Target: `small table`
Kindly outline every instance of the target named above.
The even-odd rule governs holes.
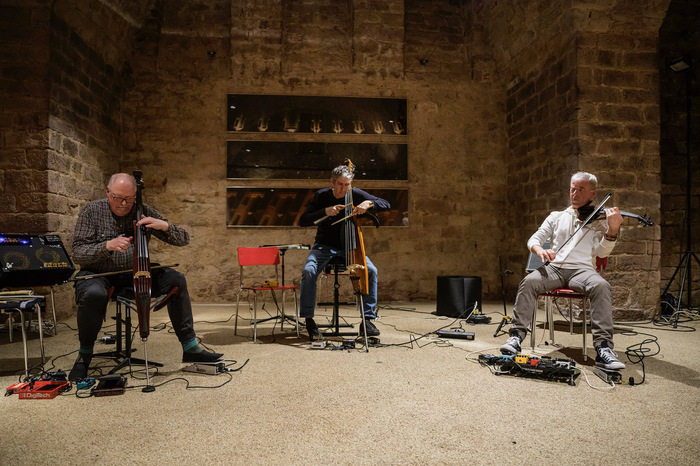
[[[20,317],[21,326],[23,341],[25,372],[25,376],[29,377],[28,366],[28,360],[27,337],[25,325],[25,312],[37,312],[38,324],[40,339],[42,365],[45,363],[45,357],[43,339],[43,325],[40,304],[45,301],[44,296],[33,295],[27,296],[8,295],[4,297],[0,296],[0,311],[10,317],[10,332],[12,332],[12,313],[17,312]]]

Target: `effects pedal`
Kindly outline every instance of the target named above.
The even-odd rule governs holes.
[[[106,396],[119,395],[123,394],[126,386],[126,378],[120,374],[110,374],[98,378],[98,386],[92,389],[92,395],[97,397],[100,396]]]
[[[593,370],[594,374],[598,376],[602,380],[607,383],[611,384],[612,383],[617,384],[621,383],[622,377],[620,373],[616,371],[609,371],[598,367],[594,367]]]
[[[224,361],[217,361],[215,362],[203,362],[195,363],[182,369],[183,371],[203,374],[214,375],[221,373],[226,372],[226,366]]]
[[[327,342],[324,340],[313,340],[311,343],[311,348],[314,349],[325,349],[327,345]]]
[[[453,330],[437,330],[437,335],[442,338],[454,338],[459,339],[474,340],[475,335],[473,332],[469,332]]]
[[[342,343],[342,347],[345,349],[353,349],[356,347],[355,340],[353,339],[343,339]]]
[[[29,382],[19,382],[7,387],[5,396],[10,396],[10,395],[19,393],[22,389],[29,387]]]
[[[94,385],[96,381],[95,382],[95,378],[86,378],[81,380],[76,383],[76,389],[79,390],[84,390],[88,389]]]

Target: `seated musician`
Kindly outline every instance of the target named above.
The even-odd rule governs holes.
[[[619,370],[626,366],[616,358],[613,348],[613,323],[610,285],[595,269],[596,257],[607,257],[615,246],[623,219],[617,207],[605,208],[605,219],[595,220],[585,226],[560,250],[562,246],[589,215],[583,215],[585,207],[590,205],[596,195],[597,179],[593,174],[578,171],[570,179],[570,206],[565,210],[552,212],[527,242],[529,250],[547,264],[527,275],[520,283],[515,302],[509,337],[506,343],[499,348],[503,354],[515,354],[521,351],[520,344],[525,337],[532,320],[538,294],[558,288],[567,288],[586,293],[590,298],[590,313],[592,332],[596,354],[596,365],[608,370]],[[552,248],[546,250],[541,246],[552,238]],[[594,209],[590,207],[589,214]]]
[[[134,220],[136,220],[135,197],[137,190],[136,180],[129,174],[120,173],[112,176],[106,189],[107,198],[90,202],[80,212],[76,226],[72,245],[74,262],[82,266],[78,276],[125,270],[130,272],[75,281],[75,289],[77,308],[77,318],[80,346],[78,356],[69,375],[71,381],[85,379],[93,353],[93,347],[102,325],[108,302],[108,289],[112,287],[133,289],[132,281]],[[176,286],[179,290],[175,298],[166,306],[175,332],[183,348],[183,362],[209,362],[219,360],[223,354],[206,351],[196,341],[190,300],[184,275],[171,268],[152,269],[152,295],[156,296],[169,293]],[[144,216],[138,221],[138,225],[144,225],[152,235],[167,243],[177,246],[186,246],[189,242],[189,235],[183,228],[169,223],[153,208],[143,203]]]
[[[361,215],[368,211],[381,211],[390,209],[389,202],[351,186],[354,175],[349,166],[341,165],[332,170],[331,187],[318,190],[307,206],[300,220],[301,226],[311,226],[316,221],[325,217],[318,225],[315,241],[308,256],[302,275],[300,295],[300,317],[305,318],[306,326],[311,340],[323,338],[313,318],[315,309],[317,285],[317,277],[334,257],[345,257],[344,222],[334,223],[344,217],[345,195],[351,190],[354,208],[352,214]],[[377,270],[367,256],[368,286],[368,294],[363,296],[364,321],[360,328],[360,334],[363,334],[363,324],[368,336],[376,336],[381,334],[372,321],[377,317],[376,309],[377,301]]]

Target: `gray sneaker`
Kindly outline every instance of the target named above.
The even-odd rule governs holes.
[[[514,335],[509,337],[506,343],[500,347],[501,354],[511,355],[515,355],[521,353],[521,345],[520,347],[521,339],[517,336]]]
[[[600,367],[606,370],[618,370],[625,369],[626,365],[618,360],[616,354],[608,347],[600,347],[596,349],[597,355],[595,361],[596,366]]]

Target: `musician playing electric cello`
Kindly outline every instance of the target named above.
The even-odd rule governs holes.
[[[317,191],[300,218],[300,226],[311,226],[318,221],[318,226],[314,244],[308,256],[302,275],[300,295],[300,317],[305,319],[306,327],[311,340],[323,338],[313,318],[315,307],[318,275],[334,257],[344,257],[345,242],[344,237],[345,231],[343,222],[336,222],[344,217],[346,194],[351,190],[354,207],[352,215],[361,215],[368,211],[373,212],[391,209],[389,202],[350,185],[355,175],[347,165],[341,165],[333,169],[331,176],[331,187]],[[368,279],[368,293],[362,296],[364,321],[360,328],[360,334],[363,334],[363,325],[369,337],[381,334],[372,321],[377,317],[376,309],[377,301],[377,269],[366,256]]]
[[[605,208],[605,218],[589,222],[572,237],[571,236],[589,216],[583,214],[596,195],[597,178],[588,172],[577,172],[570,179],[570,206],[565,210],[552,212],[528,241],[528,249],[535,254],[546,264],[529,274],[521,281],[515,301],[509,339],[499,348],[503,354],[518,354],[521,350],[520,344],[525,337],[532,320],[538,294],[558,288],[566,288],[586,292],[590,298],[590,313],[593,341],[597,354],[595,362],[597,366],[610,370],[624,369],[625,365],[618,360],[613,350],[613,323],[610,285],[595,269],[596,257],[607,257],[615,246],[623,219],[618,207]],[[553,248],[545,250],[542,245],[551,238]]]
[[[90,202],[81,211],[77,221],[72,245],[74,262],[82,267],[78,276],[132,269],[134,249],[133,239],[136,216],[135,204],[137,189],[136,179],[128,174],[120,173],[112,176],[106,188],[106,198]],[[113,286],[117,289],[132,287],[132,273],[123,273],[80,280],[75,282],[75,291],[77,307],[77,318],[80,346],[78,357],[69,375],[69,381],[83,380],[87,375],[93,352],[94,343],[101,328],[108,302],[108,289]],[[152,270],[154,295],[167,294],[176,286],[179,290],[174,299],[167,304],[169,316],[175,332],[183,348],[183,362],[212,362],[220,359],[224,355],[205,350],[197,343],[193,323],[192,310],[185,277],[182,273],[170,268],[160,268]],[[162,241],[175,246],[186,246],[189,242],[189,236],[186,230],[170,223],[153,208],[143,203],[144,216],[136,224],[145,226],[148,232]]]

